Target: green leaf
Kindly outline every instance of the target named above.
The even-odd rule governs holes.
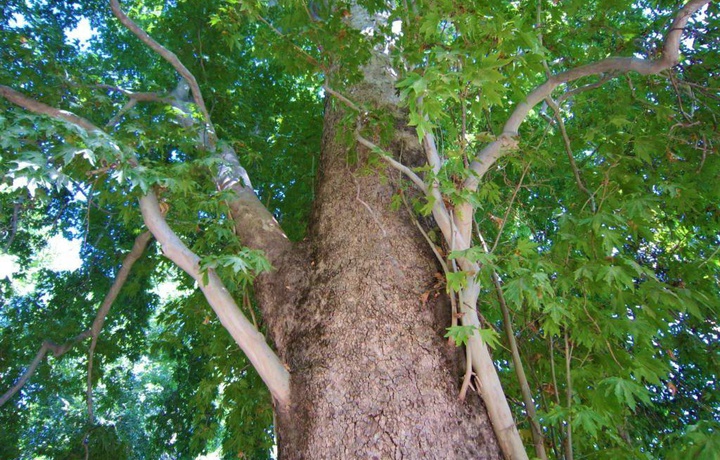
[[[494,266],[497,259],[496,255],[486,252],[481,246],[474,246],[468,249],[460,251],[453,251],[447,256],[451,260],[455,260],[459,258],[463,258],[471,262],[476,262],[482,266],[488,265],[492,267]]]
[[[467,345],[469,339],[473,334],[476,329],[474,326],[455,325],[447,328],[447,333],[443,336],[446,338],[452,338],[455,342],[456,346]]]
[[[618,401],[626,406],[633,412],[636,408],[638,401],[648,404],[650,403],[650,397],[646,388],[634,381],[617,377],[609,377],[599,381],[598,387],[607,387],[606,394],[613,393]]]
[[[493,350],[497,348],[499,344],[500,336],[498,332],[493,329],[485,328],[476,328],[477,331],[482,341],[489,346]]]
[[[634,281],[632,277],[628,275],[623,267],[615,265],[602,266],[598,271],[596,279],[605,281],[607,284],[612,285],[620,289],[627,289],[634,290]]]
[[[448,290],[450,290],[454,292],[458,292],[462,289],[467,286],[469,273],[465,271],[459,271],[455,272],[450,272],[446,273],[447,285]]]
[[[600,413],[585,405],[573,406],[573,415],[572,422],[573,428],[579,432],[587,433],[592,439],[598,439],[598,436],[604,428],[608,427],[608,420]]]

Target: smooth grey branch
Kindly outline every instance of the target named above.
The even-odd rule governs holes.
[[[140,39],[145,44],[173,66],[173,67],[187,82],[193,95],[193,99],[203,117],[203,121],[208,126],[210,146],[214,147],[217,139],[211,119],[195,76],[187,68],[174,53],[170,51],[161,45],[151,37],[122,11],[118,0],[110,0],[110,5],[113,13],[124,26]]]
[[[611,73],[617,75],[634,72],[644,75],[653,75],[670,68],[677,64],[679,60],[679,46],[683,31],[690,17],[711,0],[690,0],[677,14],[667,34],[661,58],[654,60],[626,57],[613,57],[565,71],[556,75],[551,76],[547,81],[528,94],[525,101],[519,103],[505,125],[499,138],[485,147],[479,154],[477,158],[470,166],[473,173],[465,182],[464,187],[473,191],[477,189],[480,180],[493,164],[508,150],[517,144],[516,138],[520,124],[524,121],[533,107],[550,96],[558,86],[587,76],[607,74]]]

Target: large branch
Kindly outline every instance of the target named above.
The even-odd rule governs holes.
[[[51,351],[56,358],[61,356],[71,349],[74,345],[90,336],[90,330],[86,330],[62,344],[57,344],[49,340],[45,340],[31,363],[15,385],[0,397],[0,407],[4,405],[11,398],[27,383],[47,354]]]
[[[246,171],[239,162],[235,151],[227,144],[218,145],[218,140],[195,77],[175,54],[163,47],[123,13],[117,0],[110,0],[113,12],[120,21],[145,44],[173,66],[183,79],[171,95],[172,105],[184,112],[184,125],[190,126],[193,122],[187,102],[187,91],[191,91],[193,100],[202,114],[206,130],[200,133],[199,144],[213,150],[221,160],[215,180],[220,190],[231,190],[237,193],[227,201],[235,224],[235,232],[244,244],[251,248],[263,250],[271,264],[277,269],[274,273],[261,275],[256,281],[256,293],[266,317],[271,334],[279,350],[283,350],[283,331],[287,332],[291,312],[300,290],[287,287],[298,287],[305,282],[302,256],[292,245],[270,212],[264,207],[255,194]],[[281,401],[283,397],[282,391],[274,396]]]
[[[110,5],[113,13],[123,25],[142,41],[146,45],[161,56],[165,60],[172,65],[175,70],[187,81],[193,96],[194,101],[203,117],[203,120],[209,132],[208,139],[210,143],[210,147],[214,147],[217,139],[213,125],[197,81],[195,77],[180,60],[176,55],[161,45],[151,37],[122,11],[118,0],[110,0]]]
[[[154,194],[150,193],[140,199],[140,207],[146,224],[155,237],[159,241],[166,256],[197,281],[207,300],[218,316],[223,326],[227,329],[244,352],[270,390],[271,393],[282,407],[287,407],[290,399],[289,374],[277,356],[266,342],[264,337],[245,317],[217,275],[210,269],[203,273],[200,267],[200,258],[189,249],[168,226],[161,212],[157,199]]]
[[[197,280],[208,301],[220,318],[221,322],[230,333],[251,361],[277,401],[285,407],[289,401],[289,374],[278,358],[265,341],[263,336],[249,323],[217,276],[213,272],[208,273],[208,285],[203,284],[199,268],[199,258],[184,245],[166,223],[161,213],[155,196],[152,194],[141,199],[140,205],[146,224],[155,237],[162,245],[169,258]],[[103,131],[88,121],[69,112],[57,109],[29,98],[5,86],[0,86],[0,95],[12,102],[30,111],[73,123],[89,131]],[[44,344],[33,363],[37,361],[36,368],[52,345]],[[82,338],[88,337],[91,332],[86,330],[87,335]]]
[[[96,87],[118,92],[128,97],[128,101],[106,125],[106,129],[115,127],[126,113],[132,109],[139,102],[152,102],[171,103],[171,99],[152,92],[134,92],[118,87],[104,84],[96,85]]]
[[[0,95],[9,101],[31,112],[45,115],[74,124],[84,129],[89,132],[94,131],[98,131],[102,132],[102,130],[89,121],[68,111],[58,109],[27,97],[11,88],[0,84]]]
[[[125,89],[121,87],[105,84],[96,84],[94,87],[120,93],[132,100],[135,100],[139,102],[159,102],[170,103],[170,99],[155,92],[136,92]]]
[[[137,237],[132,250],[124,259],[120,270],[98,311],[91,327],[60,345],[46,339],[31,363],[15,385],[0,397],[0,406],[2,406],[28,382],[48,352],[52,352],[57,359],[77,344],[87,338],[92,336],[92,341],[89,353],[88,372],[88,409],[91,420],[92,418],[91,387],[92,357],[98,336],[111,307],[125,282],[135,261],[140,257],[151,237],[150,232],[145,232]]]
[[[465,182],[464,186],[468,189],[473,191],[477,189],[480,180],[493,164],[507,151],[517,145],[516,137],[520,125],[526,118],[533,107],[550,96],[558,86],[589,76],[606,74],[610,73],[621,74],[636,72],[642,75],[653,75],[670,68],[677,64],[679,60],[679,46],[683,31],[690,17],[711,0],[690,0],[677,14],[667,34],[661,57],[655,60],[643,59],[628,57],[613,57],[572,69],[550,77],[547,81],[530,93],[515,109],[506,123],[501,134],[498,139],[485,147],[479,154],[477,158],[470,166],[473,173]]]

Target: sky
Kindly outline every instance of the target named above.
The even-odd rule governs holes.
[[[74,40],[78,40],[80,45],[80,49],[83,50],[87,49],[89,45],[89,41],[96,33],[91,27],[88,18],[82,18],[79,22],[76,28],[72,30],[65,33],[67,40],[71,42]]]
[[[80,239],[68,240],[59,234],[49,238],[47,247],[37,256],[37,260],[43,261],[42,266],[56,272],[65,271],[73,271],[81,267],[82,261],[79,256],[82,241]],[[15,256],[0,253],[0,279],[8,278],[12,279],[13,274],[19,271],[20,267]]]
[[[67,240],[59,234],[49,239],[47,247],[39,257],[47,261],[46,267],[56,272],[69,270],[73,271],[79,268],[82,262],[79,256],[82,240]],[[96,33],[92,28],[87,18],[82,18],[74,29],[65,32],[66,40],[70,43],[77,40],[81,50],[88,49],[89,41]],[[19,269],[16,258],[10,255],[0,253],[0,279],[11,278]],[[15,27],[23,27],[26,23],[25,18],[19,14],[15,14],[11,25]]]
[[[65,32],[66,39],[68,43],[78,40],[81,50],[86,50],[89,45],[89,41],[96,33],[92,28],[88,19],[84,17],[79,20],[77,27],[73,29]],[[11,27],[22,27],[27,24],[25,18],[20,13],[15,13],[12,20],[9,23]]]

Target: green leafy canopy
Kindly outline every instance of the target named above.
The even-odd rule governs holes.
[[[563,458],[570,431],[575,458],[714,458],[720,450],[720,325],[720,158],[718,154],[720,5],[713,1],[691,19],[680,44],[680,64],[657,75],[603,73],[561,85],[549,100],[536,105],[521,126],[516,148],[501,157],[472,192],[461,186],[474,176],[468,167],[485,146],[499,138],[512,111],[549,76],[612,56],[658,59],[668,26],[681,4],[654,0],[481,1],[331,2],[211,0],[126,0],[121,7],[156,40],[174,53],[196,77],[220,140],[237,152],[261,201],[294,242],[307,238],[322,141],[325,83],[342,94],[359,82],[372,50],[381,49],[395,79],[397,108],[419,139],[434,135],[441,166],[408,165],[439,193],[412,202],[430,227],[433,207],[441,202],[453,213],[472,205],[472,245],[462,252],[435,247],[446,266],[444,292],[454,296],[475,279],[480,283],[482,326],[453,325],[444,336],[463,346],[475,333],[489,346],[522,434],[530,429],[511,352],[511,337],[517,342],[549,456]],[[128,108],[128,92],[167,97],[179,81],[175,71],[113,18],[105,1],[6,0],[0,12],[0,83],[42,103],[79,115],[107,131],[103,134],[30,112],[0,97],[0,393],[19,380],[45,339],[61,344],[87,329],[144,224],[136,200],[148,190],[155,190],[177,235],[201,258],[201,270],[220,275],[238,304],[264,330],[251,281],[273,270],[264,255],[239,243],[227,199],[212,181],[219,165],[168,103],[142,101]],[[85,458],[85,438],[92,458],[192,458],[215,451],[227,458],[272,458],[273,407],[262,381],[213,314],[194,281],[167,262],[156,244],[138,260],[99,336],[93,371],[95,423],[88,423],[86,398],[87,352],[84,342],[57,359],[49,355],[27,385],[0,409],[0,458]],[[346,137],[353,138],[358,116],[366,118],[362,132],[377,142],[373,158],[383,160],[397,127],[383,108],[362,107],[361,114],[348,110]],[[57,235],[80,244],[78,270],[53,270],[46,255],[49,239]],[[383,18],[372,36],[348,25],[355,4]],[[86,41],[68,38],[85,23],[92,30]],[[478,272],[455,268],[460,260],[479,264]],[[436,229],[428,228],[428,241],[439,247]],[[398,212],[404,212],[405,195],[398,197]],[[191,116],[200,119],[198,107],[190,103]],[[381,174],[383,161],[368,167]]]

